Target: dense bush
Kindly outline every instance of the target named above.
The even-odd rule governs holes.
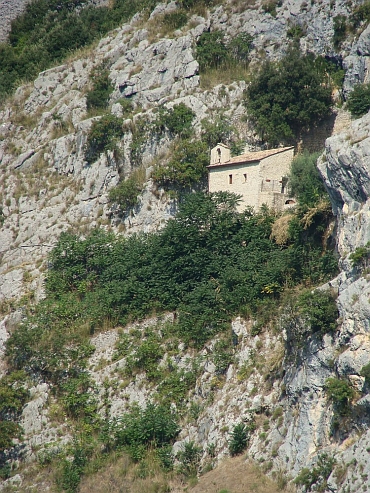
[[[88,162],[91,163],[97,160],[100,154],[107,151],[116,149],[116,145],[118,140],[123,137],[122,119],[110,114],[104,116],[97,120],[94,120],[88,135],[85,152],[85,157]]]
[[[205,178],[207,174],[207,169],[206,167],[209,163],[208,149],[205,143],[198,140],[182,139],[174,143],[174,148],[168,163],[156,166],[152,174],[154,181],[165,187],[169,187],[175,185],[181,188],[189,187]]]
[[[326,380],[325,388],[329,399],[333,402],[335,413],[343,416],[344,415],[348,414],[351,402],[354,397],[355,393],[353,389],[350,385],[348,381],[341,379],[332,377]]]
[[[229,451],[231,456],[237,455],[244,451],[247,446],[248,442],[248,435],[249,429],[245,423],[239,423],[233,427],[233,429],[230,435],[229,446]]]
[[[247,64],[249,55],[252,45],[252,37],[247,33],[241,33],[239,34],[228,42],[225,41],[224,34],[220,31],[213,31],[211,32],[204,32],[198,39],[196,47],[196,58],[199,63],[201,73],[211,68],[221,68],[221,67],[231,63],[238,63]]]
[[[161,405],[148,404],[146,408],[142,409],[137,406],[133,406],[130,412],[125,414],[113,425],[112,430],[116,446],[124,447],[130,454],[134,460],[139,460],[147,448],[152,447],[161,448],[171,443],[176,437],[180,430],[177,423],[177,417],[169,408]]]
[[[192,110],[183,103],[178,104],[169,109],[162,107],[160,108],[157,116],[153,124],[156,133],[161,134],[167,130],[172,136],[179,136],[185,138],[190,136],[192,132],[192,124],[195,114]]]
[[[354,89],[348,97],[347,103],[347,107],[353,117],[358,118],[362,116],[368,112],[370,108],[370,84],[359,84],[354,87]]]
[[[306,150],[303,154],[299,154],[293,159],[289,179],[289,185],[293,196],[297,198],[301,206],[313,207],[318,201],[326,196],[326,191],[316,165],[316,163],[320,153],[309,154]]]
[[[92,109],[107,108],[109,100],[110,95],[113,90],[113,86],[109,78],[109,71],[104,66],[100,66],[91,72],[90,77],[92,81],[92,89],[88,92],[86,96],[87,104],[87,109]]]
[[[355,7],[350,17],[350,21],[352,28],[352,29],[356,30],[358,28],[363,24],[367,24],[370,20],[370,2],[369,0],[365,0],[362,4]]]
[[[207,194],[190,194],[182,204],[177,215],[160,233],[122,238],[100,231],[94,231],[84,239],[64,233],[50,256],[46,287],[47,298],[39,304],[34,313],[9,338],[7,352],[14,367],[41,374],[47,379],[58,381],[80,374],[82,361],[91,353],[92,349],[86,342],[86,333],[108,320],[110,324],[123,324],[156,311],[178,310],[176,330],[183,341],[199,346],[215,334],[228,328],[231,318],[242,310],[254,311],[272,296],[264,289],[272,284],[278,287],[273,294],[277,301],[283,288],[302,282],[323,282],[336,271],[336,262],[330,251],[322,252],[322,234],[315,225],[313,239],[307,238],[307,231],[300,230],[288,246],[281,247],[271,239],[271,230],[275,216],[266,210],[256,214],[249,211],[237,213],[234,208],[237,198],[227,193]],[[312,323],[320,329],[326,323],[314,301],[307,304],[315,308]],[[138,357],[135,365],[141,364]]]
[[[339,314],[337,306],[335,301],[336,297],[328,290],[316,290],[314,291],[307,291],[299,295],[298,304],[300,310],[300,314],[306,319],[310,326],[312,332],[319,332],[322,334],[334,332],[337,326],[336,322]]]
[[[135,206],[138,202],[138,196],[142,191],[144,186],[145,180],[145,169],[140,169],[134,171],[127,179],[122,181],[115,187],[110,190],[109,194],[109,198],[110,202],[116,203],[122,211],[126,211],[126,210]]]
[[[284,142],[291,142],[299,137],[301,132],[308,129],[330,114],[332,102],[330,81],[325,70],[325,64],[321,58],[315,58],[312,54],[303,55],[296,49],[292,49],[280,62],[266,61],[252,78],[251,82],[247,89],[246,105],[248,114],[255,123],[256,129],[262,140],[266,140],[271,144],[275,145]]]
[[[335,17],[334,16],[333,23],[334,32],[333,37],[333,44],[335,48],[339,48],[341,44],[344,40],[346,36],[347,32],[347,18],[343,15],[339,15]]]

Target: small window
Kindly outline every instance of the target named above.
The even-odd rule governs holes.
[[[232,184],[232,174],[230,174],[229,177],[229,184]]]
[[[247,174],[245,174],[247,173],[243,174],[244,179],[244,183],[248,182],[247,181]]]

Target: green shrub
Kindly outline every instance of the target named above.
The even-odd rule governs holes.
[[[207,171],[206,167],[209,163],[208,150],[206,144],[201,141],[185,140],[181,140],[176,142],[169,162],[164,165],[157,165],[152,174],[153,180],[159,184],[167,188],[176,185],[177,187],[186,188],[198,183],[206,177]]]
[[[301,25],[297,24],[290,26],[287,31],[287,37],[295,40],[298,39],[299,39],[305,35],[305,31],[302,27]]]
[[[229,120],[222,114],[218,115],[212,120],[208,118],[201,120],[201,140],[206,143],[209,149],[211,149],[219,143],[228,143],[234,131],[234,128],[231,124]]]
[[[327,481],[333,470],[336,460],[332,457],[330,457],[326,452],[318,456],[317,464],[311,470],[307,468],[303,468],[299,474],[293,482],[298,485],[303,487],[305,492],[317,491],[322,492],[327,491]]]
[[[217,30],[212,32],[204,32],[198,39],[196,47],[196,58],[199,64],[200,69],[200,73],[204,72],[209,69],[225,67],[227,64],[236,63],[246,65],[248,62],[249,53],[252,47],[253,38],[247,33],[241,33],[231,39],[229,43],[225,41],[223,32]]]
[[[116,445],[125,447],[128,451],[136,453],[143,446],[145,450],[150,447],[162,447],[171,443],[176,437],[179,431],[176,415],[167,407],[160,405],[148,404],[145,409],[141,409],[137,406],[133,406],[130,412],[122,416],[113,427],[113,433]]]
[[[121,181],[116,187],[112,188],[109,192],[109,200],[110,202],[118,204],[119,208],[124,211],[137,205],[138,201],[138,196],[142,191],[144,187],[145,179],[145,170],[143,167],[142,169],[136,170],[125,180]]]
[[[109,150],[115,150],[118,139],[123,138],[122,119],[110,114],[111,115],[106,115],[99,119],[93,121],[92,125],[87,138],[85,157],[88,162],[91,163],[95,161],[99,158],[100,154]]]
[[[184,405],[186,401],[186,398],[191,388],[193,388],[196,382],[197,374],[197,370],[188,371],[174,367],[170,367],[172,368],[167,376],[163,376],[158,386],[157,391],[158,400],[163,404],[168,405],[168,406],[174,404],[181,409]]]
[[[325,387],[328,397],[333,403],[335,410],[335,412],[342,416],[348,414],[351,402],[355,394],[353,389],[350,385],[346,380],[342,380],[338,378],[333,377],[326,380]]]
[[[333,37],[333,42],[334,48],[339,48],[341,44],[345,39],[347,34],[347,18],[343,15],[339,15],[335,17],[334,16],[333,23],[334,32]]]
[[[254,426],[252,425],[247,426],[247,425],[243,423],[239,423],[233,427],[233,429],[230,435],[229,445],[228,443],[230,455],[233,456],[237,455],[243,452],[246,448],[249,440],[248,433],[254,429]]]
[[[104,67],[104,65],[98,67],[94,69],[90,75],[92,82],[93,88],[86,94],[87,108],[88,110],[96,108],[107,108],[109,100],[110,95],[113,91],[113,86],[109,78],[109,70]]]
[[[349,257],[352,262],[353,266],[357,266],[366,267],[367,263],[370,253],[370,242],[363,247],[357,247],[355,251],[351,253]]]
[[[314,291],[307,291],[298,296],[298,304],[301,314],[310,325],[312,332],[319,332],[322,334],[335,331],[337,327],[338,309],[336,303],[336,296],[329,290],[316,290]]]
[[[97,409],[97,401],[94,395],[94,389],[93,384],[89,376],[86,372],[81,372],[78,376],[70,378],[63,384],[61,385],[62,397],[61,399],[67,414],[74,419],[83,419],[86,423],[97,424],[99,420]]]
[[[215,370],[216,374],[221,375],[225,374],[229,366],[233,361],[232,341],[230,340],[223,339],[216,342],[213,351],[213,361],[215,365]]]
[[[168,29],[175,30],[180,29],[187,23],[188,17],[185,11],[181,10],[176,10],[178,11],[167,13],[163,16],[162,22]]]
[[[369,0],[365,0],[362,4],[355,7],[351,15],[350,16],[350,20],[352,27],[353,30],[355,30],[361,26],[361,24],[367,24],[370,20],[370,4]]]
[[[276,8],[282,6],[282,0],[267,0],[269,1],[265,1],[262,5],[262,7],[265,12],[270,14],[271,16],[276,17],[277,13]]]
[[[196,446],[193,441],[183,443],[182,450],[178,451],[177,458],[181,465],[181,472],[188,476],[193,476],[197,474],[197,471],[200,461],[202,450],[200,447]]]
[[[370,84],[359,84],[354,87],[353,91],[349,94],[347,102],[347,107],[353,117],[358,118],[362,116],[368,112],[370,108]]]
[[[22,435],[22,429],[18,423],[11,421],[4,421],[0,420],[0,453],[12,447],[14,439],[20,439]],[[1,462],[0,463],[2,466]]]
[[[266,61],[252,78],[251,82],[246,91],[247,97],[245,104],[249,115],[255,123],[256,129],[262,140],[266,140],[273,145],[283,142],[291,142],[299,137],[301,132],[311,127],[330,114],[332,105],[331,88],[330,80],[323,69],[325,64],[320,57],[315,58],[312,54],[302,55],[297,48],[292,48],[286,56],[279,62]]]
[[[370,363],[367,363],[369,364],[363,366],[359,374],[365,378],[365,382],[368,386],[370,383]]]
[[[322,199],[326,196],[326,191],[316,165],[317,160],[321,153],[313,153],[311,154],[306,151],[305,152],[296,156],[292,161],[289,179],[289,185],[292,195],[297,198],[301,206],[313,207]]]
[[[186,138],[190,136],[192,132],[192,124],[195,114],[192,110],[183,103],[178,104],[169,109],[162,107],[160,108],[156,119],[154,122],[154,127],[157,133],[161,134],[165,131],[169,131],[172,136],[179,136]]]

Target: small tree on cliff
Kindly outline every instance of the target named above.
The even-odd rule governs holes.
[[[280,62],[265,61],[260,70],[253,78],[247,90],[246,105],[249,115],[255,123],[255,127],[261,138],[274,145],[284,142],[291,142],[298,138],[301,132],[308,129],[330,114],[332,104],[331,85],[327,74],[325,60],[312,54],[302,55],[297,48],[292,48]]]

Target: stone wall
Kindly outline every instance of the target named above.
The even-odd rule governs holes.
[[[248,205],[257,209],[263,204],[266,204],[277,209],[282,209],[285,203],[277,197],[281,195],[282,185],[283,187],[282,178],[288,175],[294,152],[293,148],[265,158],[259,162],[245,163],[226,165],[222,165],[211,169],[209,175],[209,192],[226,191],[242,195],[242,199],[239,206],[239,210],[244,210]]]

